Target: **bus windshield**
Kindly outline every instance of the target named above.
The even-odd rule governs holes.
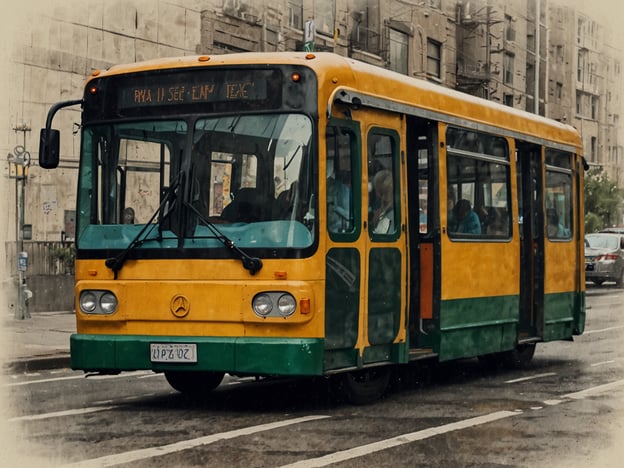
[[[131,244],[138,249],[174,247],[188,249],[223,249],[221,234],[241,248],[278,250],[310,247],[315,233],[314,204],[310,143],[312,139],[312,123],[305,114],[271,114],[141,121],[87,125],[83,131],[78,197],[77,249],[126,249]]]

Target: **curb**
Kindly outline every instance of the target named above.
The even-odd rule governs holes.
[[[11,372],[23,372],[47,370],[63,368],[70,368],[70,358],[69,354],[59,354],[59,355],[35,357],[24,359],[18,359],[4,364],[4,370]]]

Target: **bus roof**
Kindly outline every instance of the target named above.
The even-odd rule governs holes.
[[[263,65],[281,64],[302,65],[314,69],[319,79],[319,85],[331,83],[325,91],[319,90],[319,106],[327,105],[337,89],[344,89],[372,97],[379,101],[401,104],[406,109],[420,109],[453,119],[464,119],[490,127],[506,129],[513,133],[529,137],[539,136],[544,139],[575,147],[580,154],[583,143],[578,132],[571,126],[534,114],[480,98],[421,79],[411,77],[329,52],[308,53],[302,52],[272,52],[264,53],[246,52],[222,55],[189,56],[157,59],[129,64],[114,66],[105,71],[97,71],[92,74],[91,79],[123,74],[154,70],[208,67],[226,65],[252,64]]]

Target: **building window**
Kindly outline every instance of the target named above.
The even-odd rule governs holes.
[[[556,83],[555,94],[555,102],[557,103],[561,103],[563,91],[563,84],[559,82]]]
[[[288,13],[289,17],[288,19],[290,27],[295,28],[301,30],[303,29],[303,0],[288,0]]]
[[[585,60],[584,55],[582,51],[579,51],[578,55],[577,72],[577,81],[579,82],[583,82],[583,72],[585,64]]]
[[[433,77],[439,79],[441,78],[441,43],[428,38],[427,43],[427,77]]]
[[[390,28],[389,31],[389,39],[390,45],[389,49],[390,61],[389,68],[394,71],[404,74],[407,74],[408,70],[408,35],[397,30]]]
[[[504,56],[504,83],[508,85],[513,85],[514,63],[514,54],[506,52]]]
[[[354,48],[375,54],[380,56],[380,33],[379,10],[379,0],[356,0],[354,4],[354,11],[352,15],[355,23],[351,35],[352,44]]]
[[[559,63],[563,63],[564,61],[564,46],[562,45],[557,45],[556,48],[556,62]]]
[[[583,109],[582,102],[582,93],[581,93],[577,91],[576,94],[576,112],[577,116],[581,116],[582,114],[582,107]]]
[[[592,162],[596,162],[596,154],[597,138],[593,136],[592,135],[590,142],[590,157]]]
[[[514,98],[513,94],[504,94],[503,101],[505,106],[513,107],[514,105]]]
[[[592,96],[591,99],[591,118],[595,121],[598,117],[598,99],[596,96]]]
[[[335,2],[332,0],[315,0],[314,5],[314,14],[316,31],[325,35],[334,36],[335,12]]]
[[[505,39],[511,42],[515,41],[515,30],[513,29],[512,18],[510,15],[505,15],[504,22]]]

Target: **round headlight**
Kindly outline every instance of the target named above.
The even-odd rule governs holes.
[[[81,294],[80,299],[80,307],[83,312],[89,313],[93,312],[96,308],[97,304],[97,299],[95,294],[89,291],[90,292],[85,292]]]
[[[100,306],[104,314],[112,314],[116,310],[118,303],[116,296],[110,292],[106,292],[101,296],[100,301]]]
[[[270,296],[267,294],[258,294],[254,299],[252,305],[254,312],[262,317],[266,316],[272,312],[273,306]]]
[[[291,315],[295,312],[296,306],[296,302],[293,296],[289,294],[283,294],[278,301],[278,308],[280,313],[283,317],[287,317]]]

